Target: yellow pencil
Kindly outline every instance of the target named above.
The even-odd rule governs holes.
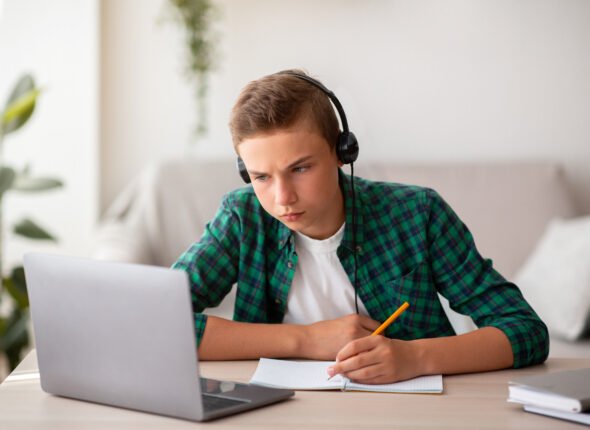
[[[394,313],[375,330],[371,335],[372,336],[379,335],[392,323],[409,307],[409,303],[408,302],[404,302]]]

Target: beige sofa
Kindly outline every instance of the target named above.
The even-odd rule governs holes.
[[[361,161],[355,167],[355,174],[366,178],[427,186],[436,189],[451,205],[471,230],[481,253],[493,260],[496,268],[508,278],[512,278],[534,248],[550,220],[558,217],[569,218],[579,215],[569,195],[564,173],[558,165],[550,162],[524,162],[412,165]],[[149,167],[129,186],[124,190],[107,212],[97,235],[93,254],[95,258],[168,266],[195,240],[199,238],[207,221],[213,216],[224,193],[243,185],[232,161],[217,161],[201,162],[190,159],[169,161]],[[551,356],[590,356],[590,340],[568,342],[552,339]],[[471,321],[448,310],[451,321],[459,333],[473,328]],[[233,297],[229,296],[220,307],[208,312],[231,318]]]

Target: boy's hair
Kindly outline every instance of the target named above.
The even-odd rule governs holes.
[[[331,148],[335,148],[340,131],[337,117],[328,96],[320,89],[298,77],[280,72],[251,82],[243,89],[231,112],[230,127],[234,148],[237,153],[237,146],[244,140],[258,135],[289,128],[300,122],[304,122],[321,135],[329,144]],[[284,72],[289,72],[306,75],[304,71],[293,69]]]

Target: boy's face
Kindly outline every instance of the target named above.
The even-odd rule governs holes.
[[[324,239],[333,235],[342,225],[345,219],[343,200],[338,181],[338,167],[342,165],[338,160],[335,152],[318,132],[296,127],[288,130],[279,130],[243,140],[238,146],[238,151],[248,170],[256,196],[265,210],[292,230],[297,231],[316,239]]]

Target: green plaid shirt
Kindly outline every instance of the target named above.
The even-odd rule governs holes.
[[[548,354],[549,344],[547,328],[524,299],[517,286],[504,279],[492,266],[491,260],[482,258],[475,246],[471,233],[444,200],[433,190],[416,186],[370,181],[355,177],[356,203],[356,236],[358,267],[358,293],[372,319],[383,322],[405,300],[412,306],[384,333],[387,337],[407,340],[454,335],[454,331],[440,304],[437,293],[447,298],[453,310],[472,317],[478,327],[493,326],[503,331],[511,343],[514,356],[514,368],[543,362]],[[226,194],[214,219],[207,225],[203,236],[182,255],[173,267],[188,272],[191,286],[197,341],[200,345],[208,316],[201,313],[205,308],[217,306],[237,282],[237,289],[233,320],[256,323],[281,323],[285,314],[288,295],[297,262],[293,234],[288,228],[264,211],[250,186]],[[344,237],[337,251],[340,261],[350,280],[354,283],[354,266],[352,216],[352,199],[345,198],[346,223]],[[340,183],[345,196],[350,196],[350,177],[340,171]]]

